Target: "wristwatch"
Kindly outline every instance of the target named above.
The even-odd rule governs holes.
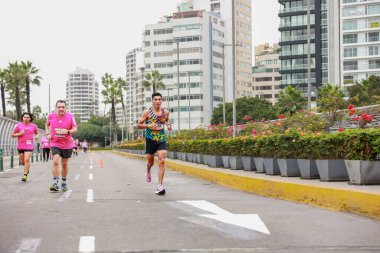
[[[68,130],[68,134],[70,134],[70,130]]]

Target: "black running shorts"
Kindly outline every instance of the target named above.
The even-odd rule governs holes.
[[[52,155],[53,156],[57,155],[57,154],[61,157],[66,159],[71,158],[72,153],[72,149],[60,149],[56,147],[51,147]]]
[[[151,140],[146,138],[146,154],[154,155],[155,152],[159,150],[165,150],[167,149],[166,144],[166,142],[159,142]]]
[[[24,154],[26,152],[33,152],[33,150],[22,150],[18,149],[18,153],[20,154]]]

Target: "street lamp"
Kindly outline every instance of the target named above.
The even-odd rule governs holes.
[[[235,28],[236,24],[235,15],[235,0],[232,0],[232,48],[233,68],[233,90],[232,97],[233,103],[232,101],[233,111],[233,138],[237,137],[236,136],[236,100],[235,102],[236,96],[236,70],[236,48],[235,43],[236,45],[235,36],[236,38]]]
[[[188,89],[189,93],[188,102],[189,118],[188,121],[189,119],[189,130],[191,129],[190,116],[191,112],[190,101],[191,100],[190,95],[190,91],[191,93],[190,88],[191,83],[190,80],[190,72],[188,72]]]
[[[307,70],[308,88],[308,110],[311,110],[311,59],[310,50],[311,52],[310,46],[311,48],[310,37],[310,0],[307,0]]]

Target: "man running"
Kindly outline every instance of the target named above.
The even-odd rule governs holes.
[[[50,156],[50,143],[49,139],[45,136],[41,138],[41,144],[43,152],[43,161],[47,162],[49,160]]]
[[[147,158],[148,162],[146,172],[146,178],[147,182],[151,182],[151,168],[154,163],[154,155],[157,151],[159,164],[158,177],[158,186],[155,193],[158,195],[162,195],[166,193],[166,192],[163,186],[163,181],[165,170],[165,158],[167,153],[166,148],[166,137],[164,127],[166,124],[168,131],[172,130],[171,124],[169,122],[169,111],[165,110],[161,108],[162,100],[162,96],[159,92],[152,93],[152,99],[153,107],[150,108],[144,111],[141,117],[138,122],[138,129],[146,129],[146,150]]]
[[[50,188],[51,191],[58,191],[59,189],[58,185],[59,179],[59,160],[61,160],[61,165],[62,169],[61,173],[62,179],[61,188],[62,192],[67,190],[67,184],[66,179],[68,172],[68,160],[71,156],[72,152],[72,137],[71,135],[77,132],[77,125],[74,117],[71,113],[67,112],[66,103],[64,100],[58,100],[56,103],[56,111],[48,116],[48,119],[46,123],[46,136],[51,140],[50,144],[53,158],[53,173],[54,179],[53,184]]]
[[[11,134],[11,138],[18,138],[17,150],[18,150],[20,162],[24,167],[24,173],[22,177],[22,181],[25,182],[27,181],[27,177],[29,173],[30,165],[30,158],[33,153],[34,147],[34,135],[38,143],[38,129],[36,125],[32,123],[34,118],[32,114],[25,111],[21,116],[22,122],[18,123]]]

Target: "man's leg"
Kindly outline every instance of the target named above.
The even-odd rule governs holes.
[[[60,154],[58,154],[54,153],[53,158],[53,171],[52,171],[54,178],[53,184],[50,188],[50,191],[59,191],[58,183],[59,179],[59,166]]]
[[[146,179],[147,182],[151,182],[151,168],[154,164],[154,155],[147,154],[147,164]]]
[[[62,178],[62,182],[61,187],[62,191],[66,191],[67,190],[67,186],[66,179],[68,172],[68,158],[61,158],[62,171],[61,172]]]
[[[28,174],[29,173],[30,165],[30,157],[31,159],[32,152],[25,152],[23,158],[24,156],[24,174]]]
[[[21,165],[25,165],[24,157],[24,153],[19,153],[19,157]]]
[[[165,160],[167,152],[166,150],[159,150],[157,151],[158,157],[159,166],[158,173],[158,184],[161,185],[163,184],[163,180],[165,172]]]

